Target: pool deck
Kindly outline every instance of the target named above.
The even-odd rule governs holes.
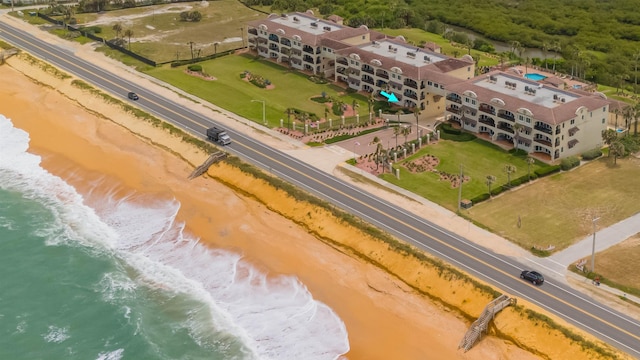
[[[574,90],[576,85],[580,87],[577,90],[589,91],[589,88],[593,86],[569,75],[563,74],[556,72],[554,73],[551,69],[547,69],[535,66],[527,66],[519,65],[508,68],[505,72],[517,74],[524,77],[524,74],[529,73],[535,73],[547,77],[540,82],[556,86],[561,89]]]

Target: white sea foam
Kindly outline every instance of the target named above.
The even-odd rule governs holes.
[[[96,359],[97,360],[118,360],[122,359],[124,353],[124,349],[117,349],[117,350],[109,352],[101,352]]]
[[[268,277],[243,261],[240,255],[220,250],[209,249],[184,233],[184,224],[177,222],[175,218],[180,206],[176,200],[152,201],[132,195],[124,198],[115,198],[115,191],[107,196],[91,193],[87,194],[89,203],[96,204],[93,209],[85,205],[85,199],[68,184],[40,167],[40,157],[27,153],[29,137],[27,133],[13,127],[9,120],[0,115],[0,187],[16,190],[47,205],[59,224],[46,235],[50,240],[49,245],[61,245],[67,238],[87,247],[111,254],[123,260],[141,275],[134,279],[123,279],[112,274],[105,275],[100,284],[106,300],[129,295],[137,283],[171,292],[186,294],[208,306],[206,319],[193,315],[185,325],[198,343],[206,343],[213,329],[224,332],[242,340],[249,352],[247,358],[266,359],[335,359],[350,350],[345,325],[330,308],[314,299],[305,286],[292,276]],[[122,356],[117,351],[98,355],[103,356]]]
[[[43,339],[49,343],[61,343],[69,338],[70,336],[68,333],[70,329],[55,326],[53,325],[49,325],[47,334],[43,334]]]

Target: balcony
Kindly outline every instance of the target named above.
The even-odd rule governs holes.
[[[374,81],[372,77],[365,75],[362,77],[362,81],[369,84],[374,84]]]
[[[551,141],[545,138],[537,138],[533,140],[538,143],[539,143],[548,147],[551,147],[552,145]]]
[[[296,56],[300,56],[302,55],[302,51],[299,49],[292,49],[291,52],[292,55]]]
[[[404,85],[411,88],[416,89],[418,88],[418,85],[416,81],[410,79],[406,79],[404,82]]]
[[[446,96],[446,99],[450,101],[457,102],[455,103],[462,104],[461,99],[458,95],[450,94]]]
[[[291,46],[291,42],[290,40],[285,38],[281,38],[280,42],[282,45],[290,47]]]
[[[278,46],[274,44],[270,44],[269,47],[270,50],[274,51],[279,52],[279,48]]]
[[[547,126],[536,124],[534,127],[534,129],[548,134],[552,134],[553,132],[551,128]]]
[[[362,71],[370,74],[374,74],[374,69],[368,66],[363,66],[362,69]]]
[[[508,132],[512,134],[516,133],[515,132],[514,130],[510,125],[503,122],[500,122],[497,128],[504,131]]]
[[[409,92],[405,92],[404,95],[405,96],[412,99],[417,100],[418,97],[417,94]]]
[[[348,66],[348,61],[344,58],[340,58],[336,60],[337,62],[337,63]]]
[[[289,56],[291,54],[291,50],[287,48],[283,48],[281,51],[282,55]]]
[[[306,55],[303,58],[303,59],[305,62],[313,64],[314,62],[314,61],[313,57]]]
[[[387,84],[388,83],[382,80],[379,80],[376,82],[376,86],[380,88],[386,88]]]
[[[460,109],[458,108],[451,107],[447,107],[446,110],[448,112],[454,113],[456,114],[460,114]]]
[[[485,104],[480,104],[479,109],[480,111],[491,114],[492,115],[496,115],[495,113],[495,109],[491,106],[489,106]]]
[[[515,117],[513,114],[507,113],[503,111],[498,111],[498,117],[499,117],[506,120],[513,122],[515,121]]]
[[[311,54],[314,54],[314,50],[313,47],[311,47],[307,45],[306,45],[303,47],[303,51]]]
[[[279,42],[279,38],[278,36],[274,34],[270,34],[269,36],[269,40],[275,42]]]
[[[264,38],[260,37],[258,39],[258,44],[267,44],[268,42],[268,40]]]
[[[354,76],[359,77],[360,75],[360,70],[355,69],[353,68],[349,68],[348,72],[349,76]]]
[[[486,117],[480,117],[479,122],[492,127],[495,127],[495,122],[492,118]]]
[[[381,77],[379,78],[389,79],[389,76],[387,72],[383,70],[379,70],[376,72],[376,76]]]
[[[254,35],[258,35],[257,29],[253,28],[249,28],[251,29],[248,29],[248,33]]]

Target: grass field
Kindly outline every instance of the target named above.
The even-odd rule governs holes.
[[[486,141],[477,139],[469,142],[458,142],[442,140],[435,144],[424,147],[416,154],[399,163],[395,167],[400,169],[400,180],[388,173],[381,176],[385,180],[426,198],[440,205],[453,211],[457,210],[458,188],[452,188],[451,182],[439,180],[439,175],[433,172],[412,173],[403,165],[428,154],[436,156],[440,161],[436,169],[440,171],[458,175],[462,164],[464,176],[470,176],[470,181],[463,184],[462,193],[462,199],[469,199],[489,191],[485,182],[487,174],[495,176],[498,180],[491,186],[494,188],[507,183],[507,175],[503,170],[505,164],[515,165],[517,172],[510,175],[512,180],[528,174],[528,168],[524,158],[515,156]],[[531,173],[544,165],[535,162],[531,167]]]
[[[602,275],[602,280],[605,284],[619,288],[625,292],[633,295],[640,296],[640,274],[637,270],[638,259],[640,259],[640,233],[610,248],[598,253],[595,258],[595,268],[598,274]]]
[[[266,17],[266,15],[252,10],[234,0],[219,0],[206,2],[193,2],[146,6],[142,7],[110,11],[100,14],[91,13],[75,15],[79,26],[99,26],[102,31],[99,36],[109,40],[117,37],[113,27],[116,23],[121,24],[123,31],[132,29],[131,50],[157,62],[164,62],[180,59],[191,59],[191,43],[193,43],[194,52],[204,56],[231,49],[242,47],[246,37],[245,23],[252,20]],[[202,15],[202,20],[198,22],[185,22],[180,20],[180,13],[184,11],[199,11]]]
[[[320,117],[324,117],[324,110],[326,106],[308,99],[319,96],[324,92],[329,96],[336,97],[350,105],[354,99],[361,105],[358,110],[361,115],[362,123],[368,118],[368,107],[364,96],[357,94],[339,94],[340,88],[327,84],[321,85],[310,81],[306,75],[249,55],[230,55],[199,63],[207,74],[214,76],[218,80],[208,81],[188,75],[184,72],[185,67],[172,68],[167,65],[150,70],[146,73],[173,85],[239,115],[258,122],[262,121],[262,104],[250,100],[264,100],[266,117],[269,127],[280,126],[280,119],[287,121],[285,110],[291,107],[314,113]],[[275,86],[274,90],[260,88],[242,79],[239,75],[246,70],[270,80]],[[337,123],[339,116],[333,115],[330,111],[330,117]]]
[[[558,251],[568,246],[592,233],[592,218],[599,217],[598,228],[607,227],[640,211],[640,193],[633,189],[633,179],[640,178],[640,159],[634,158],[618,159],[617,165],[613,165],[613,159],[604,157],[573,170],[537,180],[531,184],[521,187],[479,204],[465,211],[472,220],[483,225],[493,232],[529,249],[533,246],[543,246],[554,245]],[[517,226],[519,216],[521,220],[521,227]]]

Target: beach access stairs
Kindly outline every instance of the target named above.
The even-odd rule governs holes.
[[[0,51],[0,64],[4,64],[4,61],[10,57],[10,56],[15,55],[17,54],[19,50],[16,48],[13,48],[9,49]]]
[[[211,165],[226,158],[227,154],[223,152],[216,152],[209,157],[204,163],[199,166],[192,172],[188,178],[190,180],[200,176],[208,170]]]
[[[461,348],[466,352],[478,341],[482,334],[487,332],[488,325],[498,312],[510,305],[515,305],[517,300],[508,296],[503,294],[489,303],[475,322],[471,326],[458,346],[459,350]]]

